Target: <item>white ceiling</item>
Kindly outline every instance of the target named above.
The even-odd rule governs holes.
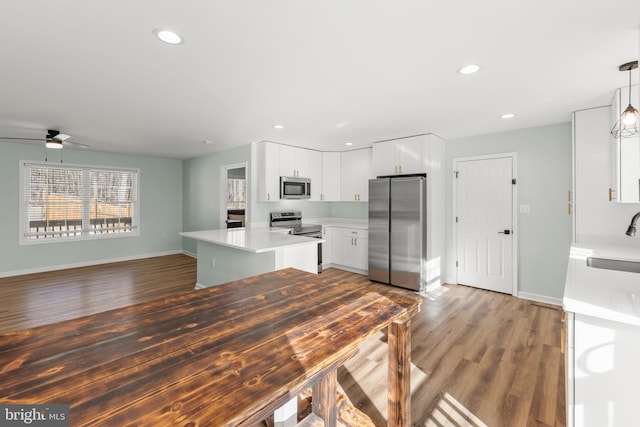
[[[344,150],[346,141],[354,142],[353,148],[368,146],[375,141],[423,133],[434,133],[448,139],[570,121],[571,111],[608,104],[615,88],[628,85],[628,74],[619,72],[618,65],[638,58],[640,51],[640,0],[458,0],[305,0],[162,1],[158,0],[1,0],[0,15],[0,136],[43,137],[46,129],[58,129],[94,150],[179,158],[188,158],[256,141],[269,140],[323,150]],[[157,28],[174,29],[186,40],[176,47],[162,43],[151,32]],[[455,70],[468,63],[480,64],[481,70],[474,75],[460,76]],[[499,119],[507,111],[518,115],[510,120]],[[287,126],[281,130],[272,129],[273,123]],[[634,85],[638,80],[638,70],[633,72]]]

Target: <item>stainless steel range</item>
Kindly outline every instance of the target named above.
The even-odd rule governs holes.
[[[303,224],[302,219],[302,212],[298,210],[299,211],[288,211],[270,212],[270,227],[289,228],[289,234],[315,238],[322,238],[322,226],[315,224]],[[317,245],[318,249],[318,273],[322,273],[322,245],[321,243]]]

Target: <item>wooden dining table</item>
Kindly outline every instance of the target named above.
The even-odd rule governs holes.
[[[312,388],[312,414],[302,424],[335,426],[337,369],[358,351],[359,344],[380,330],[388,327],[388,426],[406,426],[410,425],[410,375],[411,319],[420,309],[421,299],[412,292],[374,283],[356,284],[347,280],[337,280],[292,269],[285,269],[225,284],[36,328],[0,335],[0,404],[69,404],[71,426],[103,425],[108,426],[244,426],[258,423],[305,389]]]

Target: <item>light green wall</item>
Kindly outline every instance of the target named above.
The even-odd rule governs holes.
[[[554,125],[452,140],[446,141],[446,196],[446,239],[447,267],[445,276],[450,283],[455,277],[455,256],[453,244],[453,215],[452,211],[453,159],[464,157],[513,152],[517,152],[517,178],[518,204],[531,205],[531,213],[518,215],[518,292],[526,293],[554,299],[562,299],[569,249],[571,241],[571,216],[567,214],[568,192],[571,188],[572,153],[571,148],[571,127],[570,122]]]
[[[247,180],[251,183],[251,145],[244,145],[236,148],[190,159],[184,160],[183,165],[183,231],[193,231],[220,228],[220,166],[247,162]],[[197,253],[197,242],[192,239],[183,238],[183,249],[191,253]],[[248,205],[249,212],[251,212],[251,201]],[[249,185],[248,192],[254,192]]]
[[[182,217],[182,160],[114,154],[65,148],[63,152],[48,150],[49,162],[59,162],[62,154],[64,163],[135,168],[140,168],[140,236],[19,246],[19,186],[20,160],[44,161],[45,150],[37,145],[1,142],[0,147],[0,186],[3,202],[0,207],[0,275],[30,271],[53,269],[63,266],[89,264],[106,260],[141,257],[148,255],[182,250],[181,238],[177,233],[181,231]]]

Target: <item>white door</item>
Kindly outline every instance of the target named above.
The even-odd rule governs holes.
[[[513,252],[514,244],[513,211],[513,157],[508,157],[457,161],[456,196],[456,246],[457,250],[456,269],[458,283],[510,294],[514,294],[514,261]]]

